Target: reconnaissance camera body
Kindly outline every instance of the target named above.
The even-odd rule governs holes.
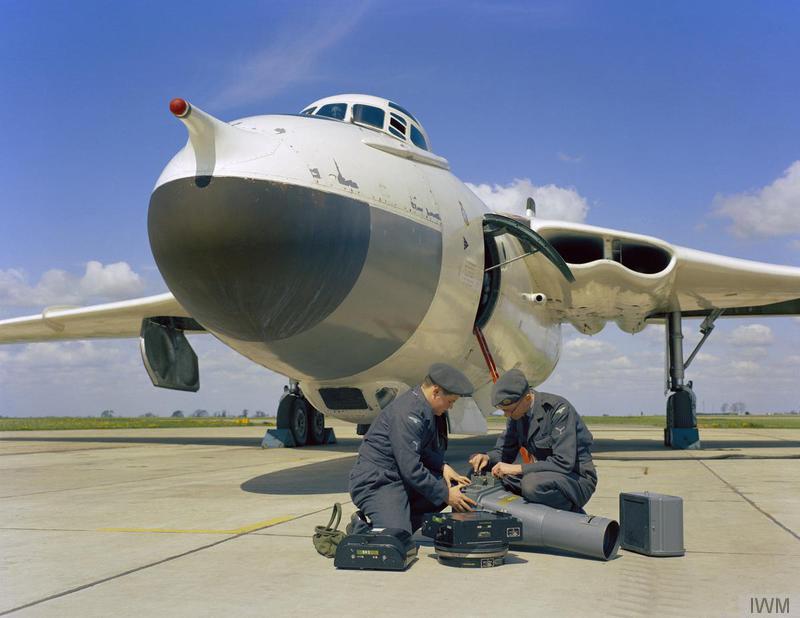
[[[463,492],[485,510],[513,517],[521,522],[521,537],[513,540],[511,544],[522,549],[536,549],[557,550],[579,555],[606,560],[612,559],[618,553],[620,527],[617,521],[602,517],[560,510],[545,505],[528,502],[518,494],[507,491],[500,481],[489,475],[477,475],[472,477],[472,482]]]
[[[437,557],[440,563],[451,566],[483,568],[499,566],[504,563],[510,543],[522,538],[522,523],[508,514],[477,510],[473,512],[433,514],[427,515],[421,531],[423,535],[433,539]]]

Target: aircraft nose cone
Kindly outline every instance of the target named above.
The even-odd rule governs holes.
[[[171,181],[157,188],[151,198],[148,217],[148,230],[152,250],[159,269],[176,298],[201,324],[221,334],[248,342],[268,342],[282,340],[306,331],[323,320],[341,304],[355,283],[364,264],[369,244],[370,220],[368,205],[353,199],[290,184],[232,177],[193,177]]]

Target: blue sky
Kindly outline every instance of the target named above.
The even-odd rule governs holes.
[[[473,2],[252,2],[171,4],[160,2],[43,2],[7,0],[0,4],[0,214],[3,222],[0,249],[0,318],[32,313],[49,304],[89,303],[165,290],[151,256],[145,227],[149,194],[163,166],[185,141],[185,130],[167,111],[168,100],[179,95],[221,118],[300,110],[308,101],[339,92],[363,92],[396,99],[423,121],[436,152],[448,158],[456,175],[475,185],[485,184],[490,201],[553,185],[544,212],[661,237],[674,243],[733,256],[800,266],[800,165],[792,167],[800,158],[800,5],[792,2],[504,2],[492,4]],[[193,396],[151,388],[133,341],[0,347],[0,415],[96,414],[106,407],[132,414],[149,411],[273,409],[283,379],[245,362],[208,337],[193,339],[201,357],[201,391]],[[727,401],[745,401],[752,409],[800,409],[800,324],[798,320],[725,321],[692,368],[701,405],[710,411]],[[611,326],[594,338],[581,337],[565,326],[565,360],[545,387],[561,391],[587,413],[661,411],[662,334],[654,329],[632,338]]]

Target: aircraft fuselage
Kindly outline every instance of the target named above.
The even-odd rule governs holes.
[[[402,391],[421,380],[432,361],[448,362],[462,369],[481,388],[475,400],[486,414],[490,374],[473,332],[484,288],[485,253],[482,220],[488,208],[449,170],[446,160],[380,132],[354,123],[300,115],[255,116],[224,124],[194,108],[186,120],[191,140],[166,166],[151,197],[148,226],[151,245],[158,267],[172,293],[197,321],[227,345],[265,367],[299,381],[307,398],[320,410],[355,422],[369,422],[378,411],[375,392],[384,386]],[[531,278],[523,259],[502,267],[498,296],[482,326],[497,368],[521,367],[534,385],[542,382],[554,369],[560,351],[560,326],[530,308]],[[347,387],[361,390],[367,407],[343,409],[319,390]],[[514,238],[496,241],[500,260],[522,253]]]

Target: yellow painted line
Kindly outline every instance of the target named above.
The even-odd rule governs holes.
[[[204,534],[241,534],[261,529],[271,527],[297,518],[297,516],[292,515],[263,521],[248,525],[235,529],[183,529],[161,528],[102,528],[96,531],[103,532],[151,533]]]
[[[291,520],[296,518],[296,516],[285,516],[265,521],[242,527],[236,530],[235,533],[239,534],[277,525]]]

